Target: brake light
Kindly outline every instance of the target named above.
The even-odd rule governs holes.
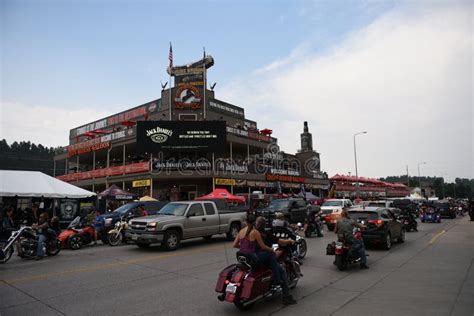
[[[384,221],[382,220],[369,220],[368,222],[369,224],[373,224],[377,226],[380,226],[384,224]]]

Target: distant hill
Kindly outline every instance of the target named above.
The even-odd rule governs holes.
[[[54,165],[53,158],[57,149],[60,148],[46,147],[40,144],[37,145],[29,141],[13,142],[10,146],[4,138],[0,142],[0,169],[7,170],[20,170],[39,171],[53,176]]]

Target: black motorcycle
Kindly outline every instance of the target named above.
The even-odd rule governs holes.
[[[412,230],[417,232],[418,231],[417,227],[418,223],[416,220],[415,215],[411,213],[407,213],[399,216],[399,219],[403,225],[404,228],[406,232],[410,232]]]
[[[321,216],[322,212],[320,212],[315,214],[313,218],[308,217],[305,221],[304,227],[305,235],[308,239],[309,238],[313,235],[311,234],[316,234],[318,238],[319,237],[323,237],[323,222],[321,218]]]
[[[15,245],[19,256],[26,259],[30,259],[36,257],[37,248],[38,244],[36,231],[31,226],[22,226],[19,230],[13,231],[11,235],[7,241],[0,243],[0,263],[6,263],[10,259],[13,254]],[[54,233],[48,233],[48,238],[43,244],[45,254],[48,256],[55,256],[61,251],[60,243]]]

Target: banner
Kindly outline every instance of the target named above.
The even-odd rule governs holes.
[[[146,179],[142,180],[136,180],[132,182],[132,187],[149,187],[151,184],[151,180],[149,179]]]
[[[215,152],[225,152],[227,148],[226,129],[226,121],[139,121],[137,127],[137,150],[139,153],[150,152],[156,153],[162,151],[192,151]]]

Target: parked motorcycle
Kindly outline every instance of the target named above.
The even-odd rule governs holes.
[[[351,245],[345,240],[339,240],[328,245],[327,250],[327,255],[335,255],[335,259],[334,263],[341,272],[347,269],[348,265],[356,263],[360,263],[361,258],[357,252],[352,249]],[[361,232],[359,228],[354,228],[353,233],[355,238],[362,241],[362,236]]]
[[[217,298],[221,301],[226,301],[234,304],[238,309],[243,310],[251,307],[254,303],[263,298],[270,297],[283,291],[280,286],[272,285],[272,271],[268,267],[260,265],[253,254],[247,254],[239,251],[236,255],[238,263],[230,265],[220,272],[215,289],[216,292],[221,293]],[[276,253],[277,260],[286,272],[289,288],[294,289],[302,275],[300,271],[300,266],[292,254],[291,250],[287,247],[282,247],[275,244],[273,247]]]
[[[37,248],[38,244],[36,231],[31,226],[22,226],[19,230],[13,231],[9,238],[2,246],[0,250],[0,263],[6,263],[10,259],[13,254],[15,246],[20,257],[27,259],[36,257]],[[43,245],[45,254],[48,256],[55,256],[61,251],[60,243],[56,236],[50,235]]]
[[[125,232],[128,228],[128,223],[125,217],[121,217],[121,219],[115,223],[115,227],[108,232],[108,242],[110,246],[116,246],[120,244],[121,242],[125,241]]]
[[[68,248],[74,250],[80,249],[84,245],[91,243],[94,239],[95,229],[89,226],[83,227],[82,221],[80,216],[78,216],[70,223],[66,230],[63,231],[58,237],[62,248]]]

